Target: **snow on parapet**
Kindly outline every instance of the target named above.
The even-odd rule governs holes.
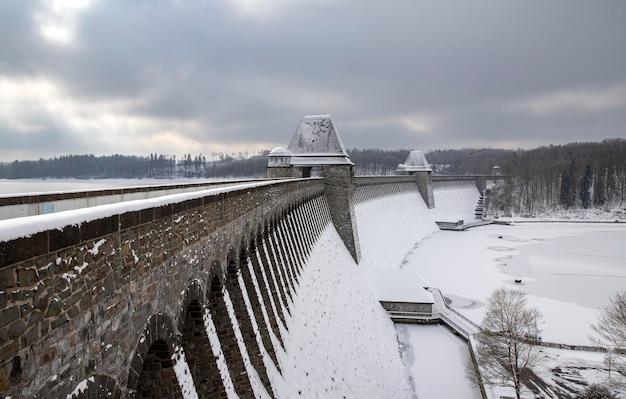
[[[311,164],[315,163],[317,159],[326,164],[352,164],[345,148],[338,134],[330,115],[314,115],[312,116],[304,116],[301,120],[287,149],[293,155],[292,164],[303,163]]]
[[[432,172],[430,165],[421,151],[412,150],[407,157],[404,164],[398,164],[398,171],[411,172],[424,171],[428,172]]]
[[[157,207],[223,193],[239,190],[243,190],[275,184],[275,181],[260,181],[240,184],[236,183],[231,186],[219,187],[198,191],[168,195],[154,198],[115,203],[48,214],[37,215],[4,220],[0,220],[0,242],[5,242],[24,237],[28,237],[47,230],[62,229],[68,226],[78,225],[95,220],[134,211]]]

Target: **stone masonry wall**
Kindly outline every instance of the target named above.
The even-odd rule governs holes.
[[[203,306],[216,307],[221,295],[211,295],[211,283],[216,277],[224,291],[227,268],[233,257],[239,262],[242,257],[249,267],[263,262],[271,278],[266,280],[266,289],[275,295],[276,308],[273,324],[281,321],[295,287],[294,283],[311,240],[301,235],[314,235],[320,224],[302,224],[303,208],[319,202],[324,192],[324,183],[319,180],[286,182],[228,192],[164,206],[136,211],[36,234],[30,237],[0,243],[0,394],[22,397],[54,398],[82,392],[75,387],[80,381],[123,397],[135,394],[144,365],[143,357],[156,352],[161,363],[172,366],[161,354],[164,347],[173,352],[180,342],[181,332],[172,326],[187,325],[183,330],[194,331],[192,323],[199,323]],[[192,308],[184,308],[183,304],[193,284],[202,286]],[[260,238],[263,244],[261,252],[249,250],[249,244]],[[259,325],[262,334],[281,334],[266,325]],[[192,321],[178,322],[186,314],[194,314]],[[243,389],[241,397],[250,397],[249,387]],[[247,256],[264,258],[249,263]],[[247,271],[239,276],[252,278],[254,274]],[[258,342],[267,343],[271,341],[259,337]],[[256,320],[263,320],[257,308]],[[258,294],[253,304],[262,302]],[[253,286],[243,278],[246,288]],[[272,355],[273,348],[264,348]],[[238,314],[247,314],[238,308]]]

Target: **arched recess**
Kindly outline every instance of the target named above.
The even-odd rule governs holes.
[[[274,247],[273,237],[274,231],[274,225],[271,218],[265,221],[265,228],[263,236],[262,256],[266,267],[266,272],[269,272],[268,278],[270,278],[282,304],[281,309],[282,318],[284,323],[284,310],[291,316],[287,295],[291,300],[291,295],[288,289],[287,280],[283,273],[282,269],[279,265],[279,258],[277,252]]]
[[[84,381],[78,384],[72,393],[68,395],[68,399],[121,399],[125,397],[123,391],[118,385],[116,380],[109,376],[104,374],[96,374],[89,377]]]
[[[221,279],[222,275],[217,273],[221,268],[219,262],[215,261],[212,266],[212,272],[210,276],[210,286],[208,294],[208,305],[211,315],[230,374],[232,378],[235,390],[240,397],[253,397],[254,395],[251,385],[237,341],[232,323],[226,305],[224,297],[224,287]]]
[[[244,297],[244,290],[240,284],[239,278],[241,271],[238,257],[236,255],[234,248],[231,247],[228,254],[227,261],[226,288],[228,291],[239,327],[251,362],[268,393],[273,397],[271,386],[263,360],[261,351],[257,341],[256,334],[253,327],[252,322]]]
[[[193,280],[185,292],[181,308],[181,314],[179,320],[179,330],[182,336],[181,342],[184,350],[189,368],[193,378],[196,389],[200,397],[207,398],[220,398],[225,397],[226,393],[221,375],[211,347],[204,321],[204,293],[201,283],[197,280]]]
[[[249,257],[257,284],[261,295],[262,303],[264,306],[269,319],[270,328],[273,330],[274,334],[278,339],[282,346],[284,346],[280,329],[278,325],[278,311],[273,304],[275,292],[271,290],[270,279],[267,279],[267,274],[261,261],[261,255],[259,247],[262,242],[263,233],[263,229],[260,225],[256,237],[251,238],[249,246]]]
[[[175,353],[176,343],[176,332],[169,317],[161,312],[150,317],[138,342],[136,352],[132,360],[127,387],[134,392],[137,398],[183,398],[174,369],[174,361],[171,356]]]
[[[242,243],[239,255],[239,271],[241,274],[252,309],[253,314],[260,333],[263,345],[278,369],[279,366],[273,345],[270,337],[268,324],[265,319],[261,306],[261,303],[253,282],[253,276],[248,265],[250,261],[249,256],[249,251],[244,242]]]

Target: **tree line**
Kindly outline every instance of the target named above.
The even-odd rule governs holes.
[[[545,146],[530,150],[478,149],[435,150],[425,153],[435,174],[469,175],[474,174],[491,174],[497,165],[504,178],[487,192],[486,212],[525,215],[534,215],[554,209],[623,207],[626,202],[626,139],[609,139],[601,142],[587,142]],[[233,154],[214,152],[209,160],[201,154],[196,155],[186,154],[178,158],[174,155],[154,154],[147,156],[133,156],[117,155],[96,157],[92,155],[66,155],[56,158],[33,161],[16,161],[6,164],[0,164],[0,178],[148,178],[209,177],[256,178],[266,176],[267,155],[270,151],[264,150],[248,158],[248,152]],[[355,175],[394,175],[398,165],[404,162],[409,153],[407,149],[390,150],[353,148],[347,151],[355,165]]]
[[[49,159],[14,161],[10,163],[0,164],[0,178],[9,179],[58,178],[77,178],[81,179],[94,178],[158,178],[162,179],[184,177],[190,178],[201,177],[264,177],[268,151],[262,151],[257,155],[247,157],[248,153],[228,154],[217,152],[212,153],[213,161],[208,161],[206,157],[201,154],[193,156],[189,153],[177,158],[175,155],[153,154],[146,156],[122,155],[100,156],[96,157],[92,154],[78,155],[65,155]]]
[[[488,192],[487,211],[511,213],[522,215],[535,215],[555,209],[601,208],[612,209],[617,207],[622,208],[626,203],[626,139],[612,139],[596,143],[573,143],[565,145],[542,147],[536,149],[514,151],[501,158],[497,164],[505,178]]]

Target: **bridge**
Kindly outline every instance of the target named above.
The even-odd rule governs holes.
[[[282,150],[270,155],[269,179],[198,187],[154,188],[148,190],[159,195],[123,199],[115,192],[57,194],[53,197],[12,199],[5,202],[31,204],[64,203],[99,198],[74,210],[0,220],[0,394],[16,398],[85,398],[188,397],[227,398],[278,397],[277,376],[284,375],[281,358],[291,355],[284,343],[289,334],[289,320],[298,310],[294,304],[302,288],[300,279],[309,265],[309,256],[323,232],[333,228],[356,263],[360,262],[360,242],[354,212],[355,203],[413,192],[428,200],[428,193],[419,190],[427,176],[354,177],[351,163],[340,143],[332,161],[327,160],[313,173],[305,152],[289,151],[296,163],[284,159]]]

